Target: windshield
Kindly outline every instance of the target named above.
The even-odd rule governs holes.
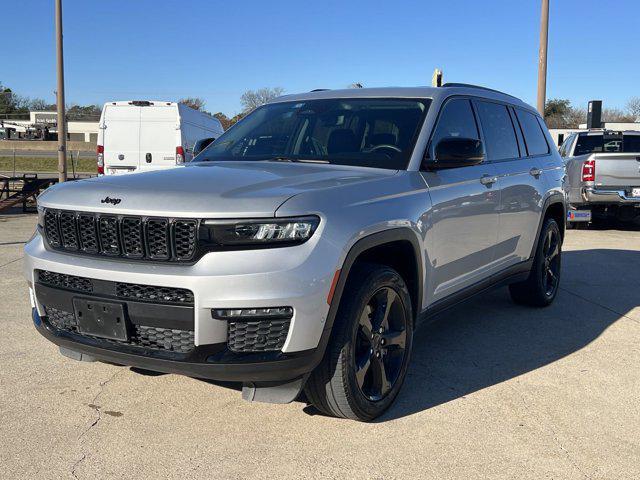
[[[607,134],[605,135],[579,135],[574,152],[574,156],[583,155],[593,153],[614,153],[629,152],[636,153],[640,152],[640,135],[636,135]]]
[[[359,98],[355,99],[329,99],[267,104],[257,109],[202,151],[193,161],[291,161],[314,162],[393,169],[405,169],[429,105],[430,100],[390,98],[386,99]]]

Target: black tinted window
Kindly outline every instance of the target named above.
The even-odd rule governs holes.
[[[549,148],[542,130],[535,115],[522,110],[516,109],[517,116],[523,132],[526,144],[528,155],[540,155],[549,153]]]
[[[441,139],[449,137],[479,139],[479,134],[471,106],[470,101],[466,99],[455,99],[446,103],[441,113],[436,126],[431,144],[432,152]]]
[[[625,152],[640,153],[640,135],[624,135],[623,140],[623,151]]]
[[[519,153],[518,146],[513,125],[506,106],[498,104],[486,102],[478,102],[478,112],[482,126],[488,158],[491,160],[496,160],[514,158],[519,158]]]

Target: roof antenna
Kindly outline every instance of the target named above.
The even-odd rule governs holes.
[[[440,87],[442,86],[443,76],[443,71],[437,68],[434,71],[432,78],[432,86],[435,87]]]
[[[350,84],[348,88],[363,88],[363,85],[360,83],[354,83]]]

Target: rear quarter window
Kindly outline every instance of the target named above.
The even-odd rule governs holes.
[[[523,132],[527,150],[529,156],[548,154],[550,150],[544,134],[540,125],[535,115],[517,108],[516,111],[517,117]]]

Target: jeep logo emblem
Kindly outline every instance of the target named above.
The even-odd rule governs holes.
[[[114,205],[114,206],[119,204],[122,200],[118,198],[112,198],[108,196],[101,200],[101,203],[105,204],[106,203],[108,203]]]

